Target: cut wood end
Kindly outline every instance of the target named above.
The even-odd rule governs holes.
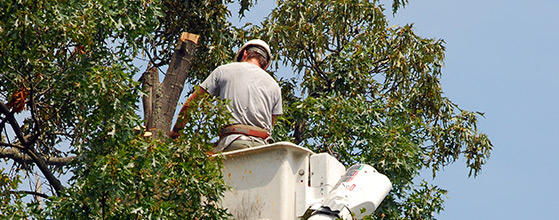
[[[198,43],[200,36],[198,35],[186,32],[183,32],[181,35],[180,40],[183,42],[190,41],[194,43],[194,44],[198,44]]]

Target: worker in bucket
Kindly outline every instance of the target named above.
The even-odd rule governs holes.
[[[222,128],[219,139],[214,152],[235,150],[267,144],[271,140],[270,135],[277,116],[282,114],[282,100],[280,86],[265,70],[271,63],[271,50],[267,43],[261,40],[255,39],[247,42],[237,52],[235,62],[217,67],[194,92],[183,105],[179,113],[179,118],[169,134],[172,139],[179,136],[179,132],[187,123],[181,119],[180,115],[185,114],[188,110],[190,102],[205,94],[210,94],[231,101],[227,107],[233,117],[231,124]]]

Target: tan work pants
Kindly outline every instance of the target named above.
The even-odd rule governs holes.
[[[241,136],[238,138],[225,148],[224,148],[223,152],[231,151],[236,150],[264,145],[266,144],[266,142],[260,138],[255,137]]]

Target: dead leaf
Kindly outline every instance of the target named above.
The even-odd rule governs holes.
[[[12,94],[12,95],[7,105],[9,107],[7,108],[13,109],[14,112],[18,113],[24,110],[25,110],[25,105],[27,97],[29,92],[26,88],[23,87],[19,89],[19,90]]]

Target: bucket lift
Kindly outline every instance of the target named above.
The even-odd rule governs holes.
[[[231,187],[225,193],[221,204],[238,220],[282,220],[305,219],[313,220],[326,219],[360,219],[374,211],[392,188],[390,181],[386,176],[378,172],[371,166],[364,164],[356,164],[347,169],[338,160],[326,153],[316,154],[307,149],[288,142],[280,142],[272,144],[221,153],[225,157],[222,171],[226,184]]]

